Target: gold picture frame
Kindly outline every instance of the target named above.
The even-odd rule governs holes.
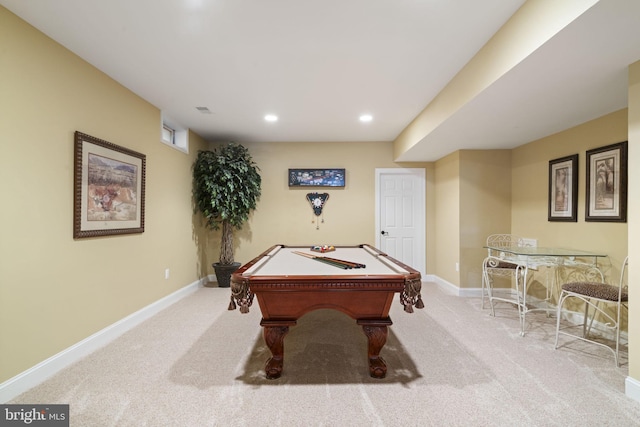
[[[146,156],[134,151],[77,131],[74,136],[74,216],[73,239],[81,238],[138,233],[144,233]]]

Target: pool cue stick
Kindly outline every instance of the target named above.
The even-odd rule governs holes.
[[[322,262],[329,265],[343,269],[349,269],[350,267],[344,264],[332,261],[327,259],[323,257],[307,254],[298,252],[293,252],[298,254],[314,260]]]
[[[366,268],[366,265],[352,262],[340,259],[330,257],[326,256],[322,256],[322,258],[342,264],[346,265],[350,268]]]
[[[337,259],[325,256],[324,258],[334,261],[343,263],[348,265],[352,267],[353,268],[366,268],[366,265],[364,264],[356,263],[348,261]]]
[[[319,256],[302,252],[294,251],[292,252],[294,253],[312,259],[332,265],[340,268],[345,269],[350,268],[344,264],[328,260],[326,258]]]
[[[349,268],[366,268],[366,265],[343,260],[330,257],[326,256],[315,255],[303,253],[299,253],[305,256],[318,258],[328,260],[339,264],[346,265],[348,269]]]
[[[314,260],[326,263],[326,264],[334,266],[343,269],[349,269],[350,267],[345,264],[329,260],[323,257],[316,256],[314,255],[296,251],[291,252]]]

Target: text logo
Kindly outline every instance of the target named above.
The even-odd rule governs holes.
[[[54,427],[69,427],[69,404],[59,404],[45,405],[39,404],[35,405],[31,404],[4,404],[0,406],[0,427],[19,426]]]

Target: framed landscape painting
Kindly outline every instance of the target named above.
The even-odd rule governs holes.
[[[578,154],[576,154],[549,161],[549,190],[548,213],[548,221],[556,221],[577,222],[577,204],[578,182]]]
[[[622,142],[586,151],[586,202],[585,221],[613,222],[626,222],[627,210],[627,164],[628,160],[627,151],[627,141]]]
[[[115,144],[76,131],[74,150],[74,219],[73,238],[80,238],[137,233],[144,233],[144,208],[146,156]]]

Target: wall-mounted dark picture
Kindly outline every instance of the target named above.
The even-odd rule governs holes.
[[[549,161],[549,190],[548,213],[548,221],[556,221],[577,222],[577,205],[578,183],[578,154],[576,154]]]
[[[79,132],[75,132],[74,167],[74,221],[73,238],[79,238],[138,233],[144,232],[144,212],[146,156],[131,150]]]
[[[585,221],[614,222],[626,222],[627,210],[627,141],[622,142],[586,151],[586,202]]]
[[[305,186],[332,187],[345,187],[345,169],[289,169],[288,178],[290,187]]]

